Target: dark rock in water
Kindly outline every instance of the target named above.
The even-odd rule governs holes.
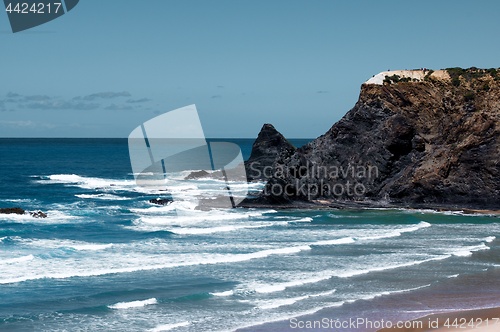
[[[158,205],[166,205],[170,204],[173,200],[168,198],[155,198],[157,199],[153,199],[149,200],[150,203]]]
[[[205,178],[209,176],[211,174],[204,170],[199,170],[201,171],[197,171],[191,172],[187,177],[186,175],[185,180],[197,179],[201,178]]]
[[[35,212],[30,212],[30,215],[35,218],[47,218],[47,214],[41,211],[37,211]]]
[[[458,80],[451,80],[444,70],[439,77],[435,76],[418,82],[406,82],[362,85],[358,102],[346,115],[319,138],[296,150],[289,148],[285,153],[280,153],[285,146],[282,138],[274,140],[279,147],[273,150],[259,133],[261,147],[255,147],[250,160],[261,161],[264,166],[273,162],[273,156],[280,160],[274,164],[281,170],[273,175],[260,197],[270,203],[303,202],[372,202],[377,205],[416,207],[430,207],[492,209],[500,209],[500,80],[486,71],[478,69],[465,70]],[[272,132],[270,128],[264,132]]]
[[[0,208],[0,214],[15,214],[22,215],[26,214],[26,211],[24,209],[17,207],[13,208]],[[34,212],[29,212],[29,215],[35,218],[46,218],[47,216],[48,215],[41,211],[38,211]]]
[[[25,214],[25,210],[24,210],[21,208],[16,207],[14,208],[0,208],[0,214],[16,214],[21,215]]]
[[[245,163],[247,175],[249,181],[258,180],[266,180],[273,177],[277,165],[283,164],[295,151],[296,149],[289,141],[270,124],[264,124],[253,145],[250,157]]]

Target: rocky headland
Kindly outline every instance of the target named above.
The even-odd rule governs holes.
[[[359,99],[353,108],[324,134],[306,145],[296,149],[270,125],[264,125],[253,147],[251,156],[246,163],[249,179],[267,182],[265,189],[257,198],[246,200],[241,206],[270,205],[288,207],[299,207],[309,204],[332,207],[354,206],[500,210],[500,138],[498,125],[500,116],[500,69],[451,68],[437,71],[423,70],[384,72],[374,76],[362,85]]]

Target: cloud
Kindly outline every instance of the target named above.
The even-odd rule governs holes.
[[[12,92],[7,93],[5,98],[0,100],[0,113],[18,108],[38,110],[69,110],[86,111],[100,109],[115,111],[120,110],[131,110],[135,108],[142,109],[141,104],[151,101],[149,98],[129,99],[124,103],[107,103],[103,104],[100,100],[108,100],[118,98],[131,97],[130,92],[125,91],[121,92],[101,92],[83,96],[78,96],[71,99],[67,99],[55,96],[41,95],[23,95]]]
[[[99,108],[101,104],[95,103],[78,101],[72,100],[68,101],[57,97],[53,97],[46,95],[23,95],[16,93],[10,92],[6,95],[9,99],[0,100],[0,111],[6,111],[6,103],[10,103],[15,105],[15,107],[28,109],[49,110],[93,110]]]
[[[320,90],[315,93],[321,94],[325,94],[330,92],[324,90]]]
[[[141,98],[139,99],[129,99],[125,102],[130,103],[142,103],[147,102],[152,100],[148,98]]]
[[[21,97],[21,95],[16,93],[10,92],[9,92],[6,94],[7,98],[16,98]]]
[[[112,103],[114,104],[109,105],[103,109],[108,110],[114,110],[112,111],[119,110],[132,110],[133,108],[132,106],[128,105],[119,105]]]
[[[130,93],[126,91],[122,91],[124,92],[101,92],[92,94],[82,97],[83,100],[91,101],[97,99],[110,99],[122,97],[131,97]],[[80,97],[75,97],[78,98]]]
[[[42,128],[51,129],[56,127],[52,124],[48,123],[39,123],[32,121],[25,121],[22,120],[18,121],[0,121],[0,126],[3,126],[17,128]]]
[[[32,95],[30,96],[24,96],[24,101],[44,101],[51,100],[52,98],[46,95]]]
[[[23,105],[26,108],[32,109],[51,110],[67,110],[71,109],[76,110],[93,110],[99,108],[100,105],[96,103],[76,102],[60,100],[41,100]]]
[[[0,101],[0,112],[4,112],[8,110],[7,109],[5,105],[5,102],[1,100]]]

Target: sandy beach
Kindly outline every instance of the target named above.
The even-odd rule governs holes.
[[[463,331],[500,331],[500,304],[499,300],[500,272],[496,268],[482,273],[465,275],[439,283],[432,287],[424,288],[414,292],[395,294],[388,296],[381,296],[370,300],[347,303],[339,307],[326,308],[315,313],[299,317],[295,320],[286,320],[271,322],[240,329],[237,331],[281,331],[302,330],[292,328],[298,322],[321,322],[315,326],[303,330],[312,331],[375,332],[413,332],[436,331],[440,332]],[[338,327],[334,324],[329,323],[337,321],[345,323],[344,327]],[[360,319],[365,323],[349,325],[350,321],[356,321]],[[320,324],[326,320],[329,324]],[[399,321],[402,327],[396,327]],[[370,282],[368,276],[365,282]]]
[[[500,308],[496,307],[497,308],[490,308],[474,310],[458,311],[429,315],[412,321],[406,322],[405,327],[401,328],[396,327],[383,329],[379,330],[379,332],[419,332],[434,331],[438,332],[451,331],[470,331],[491,332],[500,330]]]

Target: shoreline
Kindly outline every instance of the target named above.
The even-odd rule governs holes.
[[[500,307],[493,307],[489,308],[475,309],[430,314],[410,321],[406,321],[409,327],[397,327],[380,329],[376,332],[422,332],[433,331],[437,332],[452,331],[474,331],[483,332],[496,331],[500,330]]]
[[[289,210],[293,209],[306,210],[389,210],[404,210],[420,212],[421,211],[429,211],[441,213],[452,212],[461,213],[465,215],[471,215],[500,216],[500,211],[492,208],[481,208],[463,207],[439,205],[419,205],[411,206],[392,204],[382,204],[375,202],[341,202],[333,200],[294,201],[282,204],[275,204],[261,201],[257,198],[254,202],[251,202],[255,199],[247,199],[240,203],[238,207],[243,208],[269,208],[279,210]]]

